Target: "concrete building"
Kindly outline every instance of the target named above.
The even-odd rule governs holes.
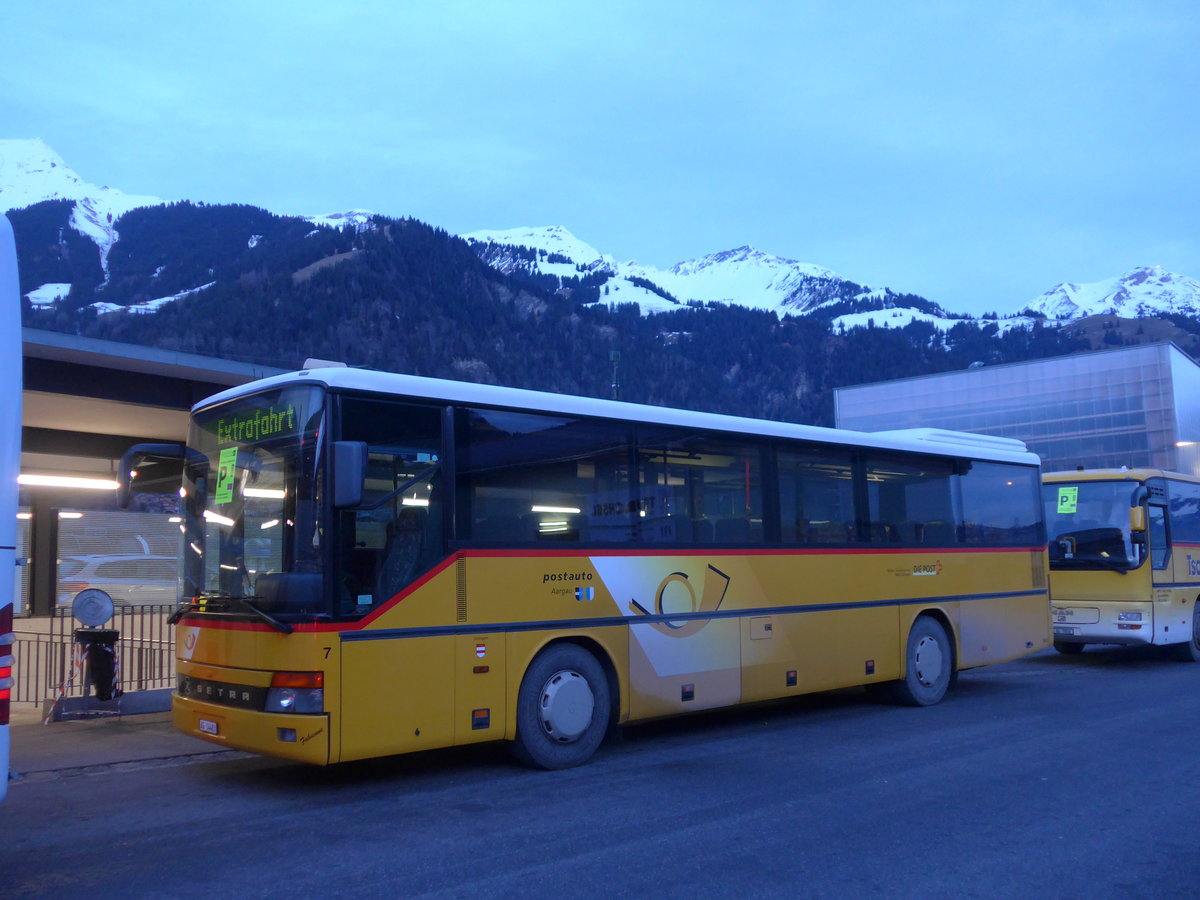
[[[914,427],[937,427],[1020,439],[1042,457],[1044,471],[1088,467],[1150,466],[1200,475],[1200,367],[1173,344],[1164,342],[1020,363],[975,367],[965,370],[837,389],[835,396],[835,414],[838,427],[874,431]]]

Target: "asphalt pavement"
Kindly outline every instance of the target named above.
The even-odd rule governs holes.
[[[1145,652],[1097,649],[1069,657],[1046,651],[963,674],[944,702],[925,709],[880,703],[861,690],[837,691],[629,726],[585,767],[544,773],[515,766],[503,746],[479,745],[317,767],[262,757],[223,757],[221,749],[174,733],[162,713],[89,721],[17,725],[17,760],[31,769],[0,804],[0,896],[32,899],[116,896],[126,900],[211,897],[399,897],[444,900],[527,897],[779,898],[974,900],[1196,900],[1200,874],[1195,811],[1200,802],[1200,669],[1147,647]],[[39,761],[30,739],[52,742]]]

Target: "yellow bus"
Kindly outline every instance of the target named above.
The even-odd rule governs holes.
[[[1200,478],[1160,470],[1123,468],[1047,473],[1044,477],[1043,498],[1049,538],[1054,647],[1064,654],[1080,653],[1087,644],[1132,645],[1172,645],[1180,659],[1200,662],[1200,613],[1196,610],[1200,592]]]
[[[222,745],[319,765],[497,739],[512,742],[518,757],[538,767],[561,768],[586,762],[612,727],[635,721],[856,685],[872,685],[916,706],[938,702],[959,671],[1048,648],[1051,641],[1038,459],[1018,441],[930,430],[868,434],[339,367],[315,367],[223,392],[195,406],[187,448],[141,444],[128,452],[121,470],[138,474],[164,456],[183,460],[184,603],[176,613],[178,676],[172,714],[178,729]]]

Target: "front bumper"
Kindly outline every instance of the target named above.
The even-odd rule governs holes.
[[[1053,638],[1056,643],[1091,643],[1134,646],[1154,643],[1154,612],[1152,603],[1112,603],[1100,601],[1056,601],[1052,601],[1052,620]]]
[[[175,727],[187,734],[225,747],[319,765],[327,765],[330,761],[330,720],[327,714],[309,715],[269,713],[221,705],[184,697],[175,692],[172,697],[172,716]]]

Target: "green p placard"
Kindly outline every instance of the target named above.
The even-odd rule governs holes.
[[[1079,486],[1063,486],[1058,488],[1057,503],[1057,513],[1061,515],[1072,515],[1077,512]]]
[[[233,487],[236,475],[237,455],[238,451],[236,447],[230,447],[220,451],[217,482],[214,496],[215,504],[220,505],[233,502]]]

